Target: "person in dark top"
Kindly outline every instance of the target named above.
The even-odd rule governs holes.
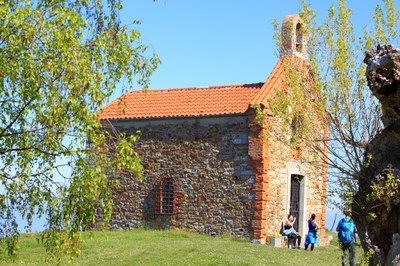
[[[283,233],[288,237],[289,245],[291,244],[290,240],[294,239],[293,246],[293,248],[300,248],[301,238],[300,234],[293,228],[293,224],[295,223],[296,219],[292,214],[289,214],[285,220],[284,229]],[[296,244],[296,239],[297,241],[297,247]]]
[[[311,244],[311,251],[315,250],[314,249],[315,244],[318,244],[318,236],[317,232],[319,228],[319,226],[315,221],[316,215],[314,214],[312,214],[310,220],[308,220],[308,225],[309,229],[308,234],[305,241],[305,250],[307,250],[309,245]]]

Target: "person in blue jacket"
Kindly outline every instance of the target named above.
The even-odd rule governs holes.
[[[342,252],[342,265],[348,265],[349,255],[350,253],[350,259],[349,264],[352,266],[356,266],[356,234],[357,230],[355,224],[351,218],[351,209],[348,208],[343,211],[345,217],[339,221],[336,231],[338,232],[338,236],[340,245]]]
[[[308,225],[309,229],[308,234],[305,241],[304,246],[305,244],[305,250],[307,250],[309,245],[311,245],[311,251],[313,251],[316,244],[318,244],[318,236],[317,232],[319,228],[319,226],[316,222],[315,220],[316,216],[315,214],[312,214],[310,219],[308,221]]]

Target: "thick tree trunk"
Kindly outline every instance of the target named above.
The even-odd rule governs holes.
[[[366,73],[369,87],[375,97],[380,101],[382,110],[382,121],[385,128],[366,146],[364,166],[361,170],[358,179],[359,189],[352,202],[353,216],[356,223],[364,251],[369,252],[374,251],[370,261],[370,265],[400,265],[400,50],[387,45],[378,48],[367,53],[364,61],[367,65]]]

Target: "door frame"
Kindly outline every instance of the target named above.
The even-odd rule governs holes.
[[[300,184],[300,190],[299,197],[300,195],[299,204],[299,214],[297,218],[298,222],[298,228],[295,229],[304,237],[308,231],[307,224],[307,203],[306,196],[308,192],[307,186],[308,182],[308,177],[300,169],[302,168],[300,162],[295,160],[288,161],[287,170],[287,179],[286,206],[285,210],[286,212],[286,216],[289,214],[290,210],[291,186],[291,181],[292,175],[297,175],[302,177]]]

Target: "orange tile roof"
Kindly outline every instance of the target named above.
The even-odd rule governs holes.
[[[285,79],[287,70],[286,64],[297,69],[299,65],[302,70],[309,65],[305,61],[294,56],[286,56],[280,58],[265,83],[261,83],[234,85],[213,86],[202,88],[186,88],[159,90],[139,91],[131,91],[110,103],[100,112],[99,120],[140,119],[156,118],[179,117],[193,117],[232,114],[245,114],[250,105],[261,104],[268,109],[268,99],[274,96],[278,90],[286,90],[286,83]]]
[[[256,83],[254,84],[212,86],[204,88],[189,88],[142,91],[132,91],[115,100],[106,106],[100,113],[100,119],[132,119],[155,118],[203,116],[231,114],[242,114],[246,112],[252,100],[262,87],[263,83]]]
[[[309,67],[307,61],[296,56],[288,56],[280,57],[277,63],[258,94],[255,97],[250,105],[261,104],[268,109],[268,100],[274,96],[276,92],[282,90],[287,91],[287,79],[286,81],[288,67],[292,68],[298,71],[309,71]]]

